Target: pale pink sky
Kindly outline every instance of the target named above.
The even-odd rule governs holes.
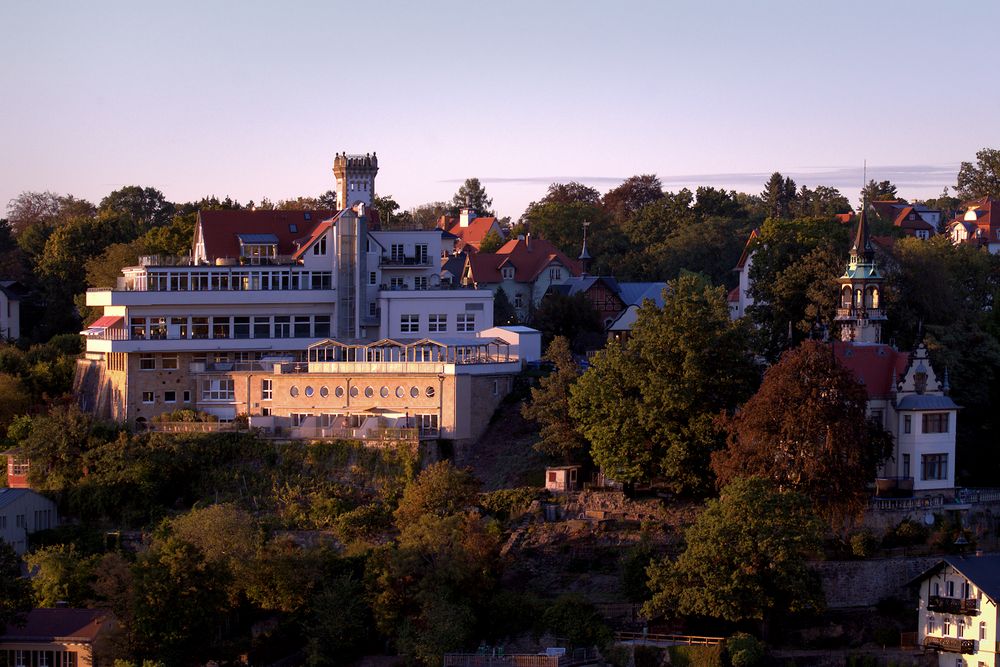
[[[1000,147],[1000,91],[995,41],[976,27],[1000,24],[1000,2],[943,3],[922,1],[750,2],[424,2],[39,2],[9,0],[0,4],[0,91],[0,205],[24,190],[51,190],[96,200],[124,184],[151,185],[178,202],[212,194],[259,201],[317,194],[333,187],[333,153],[378,151],[382,168],[376,187],[406,207],[450,197],[465,177],[483,179],[500,214],[516,217],[555,180],[581,180],[605,191],[630,174],[656,172],[669,189],[706,184],[758,193],[770,172],[780,170],[805,185],[833,184],[855,201],[865,158],[872,178],[893,180],[911,198],[932,196],[953,185],[958,165],[984,147]]]

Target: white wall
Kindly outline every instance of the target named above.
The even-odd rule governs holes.
[[[20,338],[20,313],[19,308],[20,304],[19,300],[13,299],[9,299],[5,293],[0,290],[0,337],[14,339]]]
[[[381,291],[379,295],[380,323],[379,338],[425,338],[467,336],[474,337],[478,332],[493,327],[493,292],[489,290],[460,290]],[[428,316],[432,314],[442,314],[447,316],[447,331],[430,331]],[[457,331],[457,321],[460,314],[471,314],[475,316],[475,325],[472,332]],[[418,315],[417,331],[402,331],[401,324],[401,315]]]
[[[23,554],[27,548],[27,535],[41,529],[56,527],[58,523],[57,509],[55,503],[47,498],[33,491],[6,489],[3,494],[14,493],[18,494],[17,498],[0,509],[0,539],[11,545],[18,554]],[[48,510],[51,521],[49,525],[44,525],[35,513]],[[24,516],[24,526],[18,526],[18,516]]]

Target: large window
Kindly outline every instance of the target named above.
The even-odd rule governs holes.
[[[329,337],[331,334],[331,320],[330,316],[324,316],[318,315],[314,317],[314,323],[315,329],[314,333],[315,337]]]
[[[220,379],[206,379],[202,380],[202,401],[208,401],[234,400],[234,380],[222,378]]]
[[[404,252],[404,248],[403,244],[392,244],[390,248],[390,257],[393,262],[403,262],[405,256]]]
[[[404,314],[400,316],[400,331],[404,333],[415,333],[419,331],[419,314]]]
[[[238,316],[233,318],[233,337],[239,339],[250,339],[250,316]]]
[[[942,413],[926,413],[922,415],[922,433],[947,433],[949,428],[949,413],[946,412]]]
[[[155,370],[156,364],[155,355],[147,353],[140,354],[140,359],[139,366],[140,370]]]
[[[921,479],[926,480],[943,480],[948,478],[948,454],[928,454],[921,457]]]
[[[439,426],[438,425],[438,414],[415,414],[418,430],[421,435],[438,435]]]
[[[261,400],[272,400],[273,396],[273,380],[268,378],[269,379],[262,379],[261,390]]]
[[[275,316],[274,321],[274,338],[289,338],[291,333],[291,329],[290,316]]]
[[[447,332],[447,314],[430,314],[428,317],[428,331],[434,333]]]
[[[475,331],[475,313],[461,313],[456,316],[456,331],[461,332],[471,332]]]
[[[270,338],[270,318],[267,316],[255,316],[253,319],[253,338]]]
[[[174,354],[163,354],[161,357],[161,365],[163,369],[168,370],[173,370],[178,369],[179,363],[178,356],[175,352]]]

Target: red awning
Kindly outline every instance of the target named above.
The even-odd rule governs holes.
[[[112,316],[103,316],[99,318],[87,327],[89,329],[103,329],[112,328],[119,323],[123,321],[123,316]]]

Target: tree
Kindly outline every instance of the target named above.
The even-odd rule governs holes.
[[[492,253],[499,249],[504,244],[504,240],[496,230],[491,229],[484,237],[480,244],[479,252]]]
[[[535,449],[547,455],[562,458],[568,463],[586,453],[587,443],[577,430],[575,421],[571,418],[569,402],[571,388],[581,374],[572,354],[568,339],[559,335],[550,344],[543,358],[555,366],[552,372],[540,380],[539,386],[531,389],[531,402],[523,404],[522,413],[525,419],[536,421],[540,426],[540,441],[534,445]]]
[[[568,183],[554,183],[549,185],[546,196],[541,200],[544,203],[557,203],[561,204],[576,203],[582,203],[596,206],[600,204],[601,198],[599,191],[594,188],[584,185],[578,182],[570,182]]]
[[[370,609],[366,603],[364,586],[349,573],[327,581],[311,602],[310,612],[304,624],[306,638],[306,664],[312,666],[335,666],[349,663],[362,655],[360,650],[370,633],[371,623]]]
[[[712,484],[707,472],[710,453],[723,445],[724,436],[716,420],[720,413],[733,410],[753,391],[758,371],[749,350],[745,323],[730,320],[724,289],[707,286],[695,275],[686,275],[670,282],[663,309],[648,301],[640,309],[630,337],[626,342],[611,341],[606,349],[596,355],[591,366],[571,389],[570,414],[582,435],[591,443],[591,457],[611,478],[624,483],[659,479],[675,493],[704,494]]]
[[[413,229],[429,230],[435,229],[439,221],[442,216],[448,216],[452,214],[452,208],[450,203],[446,202],[431,202],[411,208],[407,213],[409,214]]]
[[[822,524],[812,511],[807,500],[798,493],[780,489],[763,479],[739,479],[724,487],[719,498],[709,501],[705,509],[685,532],[686,548],[676,561],[664,560],[649,566],[649,586],[654,596],[643,608],[647,615],[698,615],[735,622],[750,620],[763,621],[764,628],[775,613],[817,610],[825,604],[818,576],[806,562],[821,551]]]
[[[568,593],[560,596],[545,610],[542,619],[544,625],[554,636],[566,638],[572,646],[582,647],[598,646],[604,648],[612,639],[612,634],[601,613],[594,604],[579,594]]]
[[[88,556],[79,552],[74,544],[60,544],[38,549],[26,557],[29,571],[35,571],[31,581],[35,600],[35,605],[39,607],[54,607],[60,602],[68,603],[71,607],[82,607],[93,600],[94,594],[92,583],[100,556]]]
[[[494,292],[493,307],[493,321],[495,326],[500,326],[513,325],[519,322],[518,314],[508,298],[504,289],[500,287]]]
[[[819,217],[852,212],[852,208],[848,199],[835,188],[819,185],[813,191],[803,185],[800,190],[793,205],[793,211],[794,217]]]
[[[0,633],[9,624],[22,621],[25,615],[32,607],[32,600],[31,585],[29,581],[21,577],[21,561],[14,549],[5,540],[0,540]]]
[[[645,174],[629,177],[620,185],[608,191],[602,198],[602,204],[614,223],[620,225],[645,206],[663,197],[662,185],[658,177],[652,174]]]
[[[538,307],[531,316],[531,325],[543,333],[543,345],[548,346],[555,337],[563,336],[569,339],[571,348],[576,352],[581,353],[587,349],[597,348],[604,337],[604,327],[599,314],[583,292],[568,296],[560,292],[550,292],[544,296]]]
[[[400,205],[389,195],[382,196],[376,195],[373,199],[372,205],[378,212],[383,229],[390,229],[397,228],[393,226],[392,220],[396,212],[400,209]]]
[[[124,220],[135,230],[133,234],[137,236],[149,229],[167,224],[175,212],[175,205],[166,200],[162,192],[153,187],[127,186],[112,192],[102,199],[99,205],[99,214],[103,216],[116,217]]]
[[[478,178],[468,178],[458,190],[452,199],[452,210],[455,211],[462,208],[470,208],[477,214],[481,216],[488,217],[495,215],[492,209],[492,199],[488,196],[484,186],[480,182]]]
[[[877,182],[872,178],[864,187],[861,191],[860,200],[862,207],[875,201],[898,200],[897,187],[888,180]]]
[[[765,189],[760,196],[768,217],[774,219],[786,219],[791,217],[792,208],[797,196],[795,182],[789,177],[783,177],[780,172],[774,172],[765,185]]]
[[[24,456],[30,459],[32,463],[29,475],[32,487],[43,490],[60,491],[70,488],[79,478],[82,473],[82,455],[87,450],[92,423],[91,417],[74,406],[57,406],[46,414],[17,418],[8,430],[8,437],[16,441]]]
[[[766,371],[760,388],[731,420],[727,449],[712,455],[712,468],[723,485],[739,477],[754,475],[771,480],[782,487],[792,489],[809,498],[819,513],[836,525],[859,514],[867,504],[868,487],[876,475],[877,468],[891,452],[891,438],[866,418],[867,393],[852,373],[836,360],[831,346],[815,341],[805,341],[798,347],[785,353],[779,362]]]
[[[480,483],[469,470],[456,468],[448,461],[440,461],[425,468],[404,490],[403,496],[395,512],[397,526],[402,528],[416,521],[422,516],[428,514],[441,517],[459,513],[475,505]]]
[[[1000,198],[1000,150],[984,148],[976,153],[976,165],[963,161],[958,172],[956,192],[961,199],[968,200],[984,197]]]
[[[16,376],[0,371],[0,434],[5,433],[11,422],[19,415],[26,413],[32,404],[31,399],[22,383]]]

